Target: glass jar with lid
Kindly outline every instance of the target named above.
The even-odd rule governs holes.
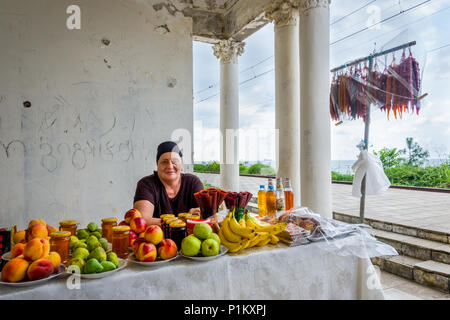
[[[103,218],[102,221],[102,237],[106,239],[107,239],[108,242],[112,242],[112,238],[113,230],[112,232],[113,227],[117,226],[117,218],[111,217],[109,218]]]
[[[112,228],[113,233],[112,236],[112,251],[116,253],[119,258],[121,258],[126,259],[128,255],[129,251],[128,247],[129,245],[129,241],[130,227],[128,226],[122,225],[120,226],[116,226]]]
[[[177,220],[179,221],[174,221],[170,223],[169,228],[169,238],[173,240],[176,243],[178,250],[181,249],[181,244],[182,240],[186,237],[186,223],[181,220]]]
[[[63,220],[65,221],[60,221],[60,226],[59,230],[62,231],[67,231],[71,233],[71,235],[75,235],[77,230],[77,226],[78,222],[74,220]]]
[[[69,257],[69,248],[71,233],[68,231],[58,231],[50,234],[50,251],[52,251],[57,252],[60,256],[62,264],[63,263],[67,262]]]

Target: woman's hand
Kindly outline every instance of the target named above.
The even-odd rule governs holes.
[[[193,208],[189,210],[189,213],[195,215],[200,215],[200,208]]]

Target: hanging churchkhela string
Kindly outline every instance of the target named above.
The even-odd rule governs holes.
[[[420,70],[419,63],[413,56],[410,47],[408,57],[407,57],[405,48],[400,61],[398,65],[394,54],[390,65],[387,65],[387,56],[384,69],[381,73],[376,60],[371,76],[371,80],[369,84],[369,70],[365,61],[363,68],[360,64],[355,67],[345,68],[344,72],[335,72],[331,83],[330,96],[330,110],[331,118],[336,121],[341,121],[345,119],[355,120],[361,118],[365,121],[366,117],[367,104],[369,103],[379,107],[381,110],[386,112],[389,121],[391,110],[394,115],[395,119],[402,118],[403,113],[408,112],[419,114],[421,97],[419,97],[421,90]]]

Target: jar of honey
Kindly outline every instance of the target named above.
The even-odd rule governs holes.
[[[110,217],[112,218],[103,218],[102,221],[102,237],[107,239],[108,242],[112,242],[112,232],[113,234],[112,228],[116,226],[117,226],[117,218],[116,218]]]
[[[173,240],[176,244],[179,251],[181,248],[181,244],[182,240],[186,237],[186,223],[180,220],[176,221],[174,221],[170,223],[169,228],[169,238]]]
[[[179,219],[175,217],[168,217],[164,218],[162,226],[163,233],[165,238],[168,238],[169,236],[169,224],[174,221],[178,221]]]
[[[73,220],[67,220],[63,221],[60,221],[60,226],[59,230],[62,231],[68,231],[72,234],[70,235],[75,235],[77,230],[77,221]]]
[[[58,231],[50,234],[50,251],[54,251],[58,253],[60,256],[62,264],[63,263],[67,262],[69,259],[69,246],[71,233],[68,231]]]
[[[129,251],[128,247],[129,245],[129,240],[130,228],[129,226],[121,225],[123,226],[118,226],[112,227],[112,251],[116,253],[116,255],[120,258],[126,259],[128,255]]]

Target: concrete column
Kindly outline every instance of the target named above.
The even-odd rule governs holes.
[[[278,145],[276,154],[277,172],[277,177],[285,178],[290,177],[294,193],[294,202],[295,206],[300,206],[300,132],[299,128],[300,124],[299,67],[298,8],[289,0],[276,0],[266,7],[265,14],[266,18],[274,22],[275,42],[275,127],[278,132]]]
[[[330,14],[329,10],[330,0],[299,0],[300,24],[299,28],[300,64],[300,126],[301,130],[300,155],[301,169],[300,173],[301,181],[301,196],[302,204],[324,217],[332,217],[331,192],[331,157],[329,99],[330,70],[329,63],[330,52],[329,48],[330,38],[330,30],[329,26]]]
[[[243,54],[245,42],[237,42],[232,39],[222,40],[213,46],[214,54],[220,61],[220,120],[221,142],[220,187],[225,190],[239,192],[239,97],[239,80],[238,57]]]

